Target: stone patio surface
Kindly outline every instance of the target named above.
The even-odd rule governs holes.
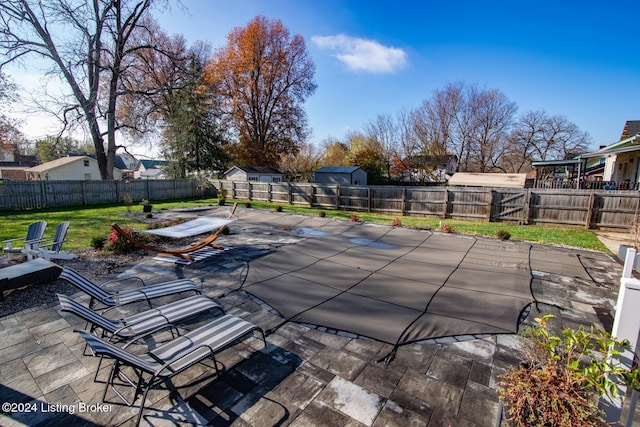
[[[251,267],[250,261],[284,245],[294,245],[309,238],[310,231],[296,228],[306,217],[279,213],[277,224],[264,221],[265,211],[241,208],[229,234],[217,240],[228,250],[185,267],[147,257],[134,265],[119,266],[117,277],[138,276],[151,283],[187,277],[200,284],[204,294],[219,300],[229,313],[256,323],[267,332],[267,347],[257,338],[249,339],[221,353],[218,358],[225,368],[218,378],[210,364],[198,365],[174,377],[166,389],[150,392],[141,425],[292,426],[494,426],[499,412],[497,390],[498,376],[518,361],[519,336],[513,334],[447,337],[401,346],[389,364],[379,361],[393,349],[390,344],[316,326],[286,322],[270,307],[240,289]],[[138,408],[121,405],[113,393],[107,393],[108,404],[101,402],[103,383],[93,381],[98,358],[84,355],[84,343],[73,330],[86,325],[52,303],[0,318],[0,426],[29,425],[133,425]],[[610,330],[622,266],[613,256],[603,253],[565,249],[578,253],[592,280],[548,273],[534,276],[533,291],[537,301],[523,317],[522,325],[531,325],[542,312],[556,314],[555,329],[596,326]],[[207,321],[205,314],[181,325],[188,330]],[[164,211],[157,217],[188,216],[186,212]],[[97,378],[103,380],[109,371],[105,362]],[[73,297],[86,302],[80,292]],[[316,217],[317,222],[336,220]]]

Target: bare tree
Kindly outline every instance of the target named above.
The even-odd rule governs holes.
[[[87,128],[93,142],[102,179],[113,179],[113,169],[116,150],[116,133],[118,129],[116,113],[121,87],[121,78],[128,64],[126,57],[140,47],[130,44],[132,34],[140,30],[142,18],[149,12],[153,0],[94,0],[90,2],[79,0],[5,0],[0,3],[0,50],[5,56],[0,66],[33,55],[47,59],[51,65],[50,73],[59,76],[71,93],[60,101],[60,115],[65,126],[69,126],[73,120],[78,120]]]
[[[498,169],[501,159],[507,151],[508,147],[507,135],[513,120],[517,107],[515,103],[510,101],[503,93],[496,89],[490,90],[478,90],[474,88],[469,93],[470,97],[468,101],[469,109],[472,113],[474,122],[473,129],[473,136],[471,142],[470,153],[473,159],[474,169],[482,173],[490,172]]]
[[[369,122],[365,127],[365,134],[369,140],[377,141],[380,151],[380,153],[386,164],[386,174],[389,178],[391,174],[392,159],[397,158],[400,152],[401,143],[400,139],[401,135],[398,124],[392,116],[388,115],[378,115],[376,120]]]
[[[308,182],[313,181],[314,172],[317,170],[320,164],[321,155],[317,147],[310,143],[303,143],[298,153],[294,155],[286,155],[281,161],[280,169],[289,181]]]
[[[521,115],[515,122],[509,137],[509,153],[505,158],[503,164],[506,169],[513,172],[530,171],[532,161],[561,160],[586,151],[591,143],[591,137],[585,132],[580,130],[578,126],[568,120],[565,116],[559,115],[549,116],[545,111],[528,111]]]
[[[508,143],[506,138],[517,106],[497,89],[487,90],[457,82],[435,91],[430,99],[424,101],[412,114],[416,136],[421,142],[421,154],[436,157],[454,153],[458,159],[460,170],[486,172],[498,168],[501,158],[505,155]]]

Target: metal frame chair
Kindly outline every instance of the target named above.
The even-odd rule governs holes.
[[[201,291],[196,283],[189,279],[181,279],[149,285],[145,285],[144,281],[137,277],[133,277],[117,280],[108,281],[98,285],[76,271],[68,267],[64,267],[58,278],[65,280],[91,296],[89,307],[93,308],[96,301],[107,307],[112,307],[140,301],[146,301],[151,309],[151,300],[155,298],[191,291],[201,295]],[[134,280],[140,282],[142,286],[136,288],[116,291],[109,291],[102,288],[106,284],[124,281],[126,280]]]
[[[133,406],[138,395],[143,394],[140,404],[135,426],[139,425],[149,390],[156,387],[165,381],[211,356],[217,375],[219,371],[215,354],[235,344],[255,331],[260,332],[263,343],[266,347],[266,340],[264,332],[260,327],[252,323],[231,315],[224,315],[203,326],[167,342],[144,354],[137,355],[127,350],[128,344],[121,348],[111,343],[107,342],[84,330],[76,330],[96,355],[113,359],[113,364],[103,392],[102,401],[108,404],[106,397],[109,387],[127,406]],[[133,397],[130,401],[117,389],[115,385],[135,388]],[[131,368],[137,376],[137,380],[130,379],[122,370],[125,366]],[[127,384],[115,383],[116,377]]]

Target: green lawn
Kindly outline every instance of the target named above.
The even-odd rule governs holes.
[[[272,210],[279,206],[286,212],[318,216],[320,211],[324,211],[325,216],[349,220],[352,215],[357,215],[360,221],[388,224],[396,217],[403,226],[424,229],[438,229],[441,222],[451,227],[455,233],[460,233],[496,237],[498,232],[503,230],[511,234],[511,240],[518,240],[588,249],[609,252],[592,231],[582,227],[546,225],[521,225],[498,222],[469,221],[410,216],[403,216],[311,208],[251,201],[251,208],[268,209]],[[29,223],[40,220],[48,221],[46,236],[51,238],[58,223],[67,220],[71,222],[65,247],[69,249],[89,247],[93,237],[107,237],[110,232],[110,226],[114,221],[120,225],[138,227],[143,222],[133,216],[128,216],[128,212],[142,213],[142,206],[111,205],[107,206],[63,208],[53,210],[21,211],[6,211],[0,213],[0,240],[24,236]],[[153,210],[171,209],[182,207],[194,207],[217,206],[218,199],[203,199],[197,200],[153,202]],[[245,207],[247,202],[238,200],[239,207]],[[228,200],[227,204],[234,202]]]

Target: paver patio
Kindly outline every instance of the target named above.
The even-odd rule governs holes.
[[[139,276],[152,283],[186,276],[201,284],[205,294],[219,299],[229,314],[240,316],[268,330],[266,349],[258,339],[248,341],[223,352],[219,359],[226,369],[218,378],[210,367],[198,365],[173,378],[171,392],[161,390],[150,393],[142,425],[290,426],[493,426],[498,412],[497,378],[509,365],[518,363],[519,338],[512,334],[446,337],[400,346],[390,364],[379,362],[394,346],[347,332],[285,321],[270,307],[241,289],[252,268],[251,263],[284,246],[294,250],[299,243],[312,255],[316,250],[308,233],[333,220],[277,213],[277,220],[264,221],[266,212],[253,209],[240,209],[240,219],[231,226],[232,232],[217,241],[230,249],[186,267],[147,258],[133,265],[118,267],[118,276]],[[0,425],[131,425],[138,409],[112,403],[106,405],[101,402],[103,384],[92,382],[98,359],[83,355],[84,345],[73,329],[85,325],[73,316],[59,312],[56,302],[44,307],[34,307],[0,319],[0,401],[14,403],[14,411],[1,410]],[[565,276],[562,271],[546,272],[543,266],[533,279],[532,289],[537,301],[521,322],[528,325],[542,312],[551,312],[558,317],[555,328],[589,326],[609,327],[609,316],[617,295],[621,266],[613,257],[602,253],[561,249],[573,253],[579,252],[588,277]],[[351,230],[364,240],[371,237],[371,227],[365,224]],[[184,326],[195,327],[207,320],[200,316]],[[117,397],[109,393],[108,400],[115,402]],[[544,252],[546,248],[536,245],[536,250]],[[99,378],[107,375],[104,367]]]

